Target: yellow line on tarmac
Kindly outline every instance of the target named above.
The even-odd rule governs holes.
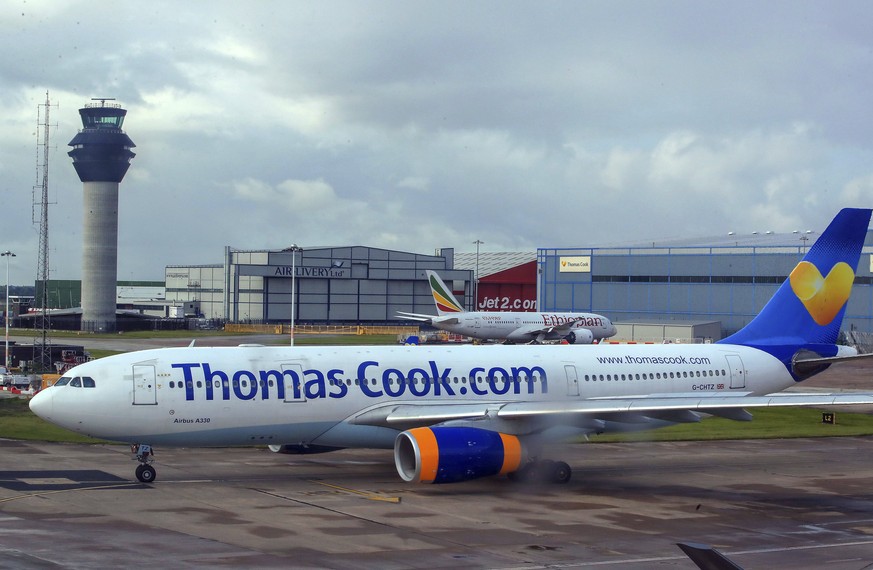
[[[358,495],[370,500],[397,503],[401,502],[401,497],[386,497],[366,492],[356,490],[336,485],[314,480],[309,480],[309,482],[328,487],[333,489]]]
[[[9,497],[0,499],[0,503],[10,502],[17,500],[68,492],[77,491],[83,491],[105,489],[126,487],[127,486],[141,486],[141,483],[136,483],[129,482],[125,483],[121,483],[88,487],[79,487],[67,489],[55,490],[51,491],[37,492]]]

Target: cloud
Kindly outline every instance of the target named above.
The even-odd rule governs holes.
[[[64,146],[81,127],[77,111],[93,97],[113,97],[129,111],[124,128],[136,144],[136,156],[120,188],[119,275],[140,279],[161,279],[166,264],[220,262],[224,245],[252,249],[304,245],[365,245],[429,253],[439,246],[471,251],[479,238],[490,251],[609,243],[749,230],[822,229],[841,205],[871,205],[873,116],[868,111],[873,73],[873,41],[865,25],[873,15],[868,2],[704,5],[675,2],[650,6],[636,2],[365,3],[341,0],[310,4],[265,1],[247,5],[223,1],[192,5],[157,0],[148,4],[30,1],[0,9],[0,48],[19,55],[1,60],[0,196],[4,201],[8,247],[20,249],[13,282],[33,281],[38,235],[31,221],[38,109],[48,90],[52,98],[51,207],[52,276],[77,279],[81,270],[81,188]]]

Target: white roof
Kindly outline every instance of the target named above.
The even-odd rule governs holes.
[[[490,275],[537,260],[537,254],[534,250],[530,252],[480,252],[478,256],[479,278]],[[477,266],[477,256],[476,252],[466,253],[456,253],[454,255],[454,265],[453,269],[471,270],[475,271]]]

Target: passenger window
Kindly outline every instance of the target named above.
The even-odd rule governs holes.
[[[83,386],[86,388],[92,388],[96,387],[95,382],[92,377],[84,377],[82,378]]]
[[[81,381],[79,377],[75,377],[77,378],[73,378],[70,382],[69,385],[75,387],[81,387]]]

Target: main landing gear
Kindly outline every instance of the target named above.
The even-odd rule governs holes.
[[[572,475],[572,471],[570,467],[566,462],[560,461],[547,460],[538,460],[529,462],[517,471],[508,474],[509,480],[528,483],[547,483],[566,484],[570,479]]]
[[[151,464],[154,460],[154,453],[151,445],[141,444],[132,444],[131,451],[134,455],[133,459],[137,460],[141,464],[136,467],[136,476],[139,481],[145,483],[150,483],[154,481],[156,477],[156,471]]]

